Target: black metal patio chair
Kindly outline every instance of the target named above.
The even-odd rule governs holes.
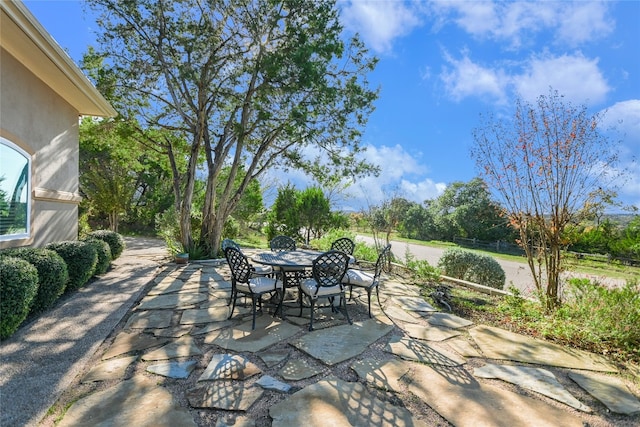
[[[381,276],[381,274],[385,268],[388,268],[390,261],[390,256],[391,246],[389,243],[380,253],[375,264],[373,272],[366,271],[361,269],[356,269],[352,268],[348,269],[342,281],[345,285],[349,286],[350,292],[349,298],[352,299],[353,287],[358,287],[366,290],[368,299],[368,307],[369,317],[372,318],[371,309],[371,298],[372,290],[375,288],[379,305],[382,309],[379,293],[379,287]]]
[[[258,305],[262,310],[262,296],[268,294],[273,296],[274,292],[280,296],[280,300],[275,312],[282,308],[283,294],[283,283],[276,278],[261,276],[255,276],[253,267],[246,256],[238,249],[231,246],[226,248],[225,253],[226,258],[231,271],[232,279],[232,290],[231,297],[232,307],[228,318],[231,319],[236,305],[236,301],[239,294],[250,297],[252,301],[252,329],[255,329],[256,315]]]
[[[332,311],[336,311],[334,303],[336,297],[340,298],[340,304],[344,310],[344,314],[349,324],[352,323],[348,313],[346,304],[345,287],[342,282],[344,276],[347,270],[349,259],[347,254],[341,251],[329,251],[320,255],[314,260],[312,270],[312,277],[301,281],[300,286],[299,300],[300,308],[300,316],[302,316],[304,297],[310,301],[310,322],[309,331],[313,330],[314,309],[315,305],[319,298],[327,298],[331,305]]]
[[[339,250],[345,252],[350,258],[350,265],[355,264],[356,260],[354,256],[353,256],[356,244],[353,240],[347,237],[342,237],[332,242],[330,250]]]
[[[253,272],[255,276],[272,276],[273,272],[273,267],[266,265],[252,265],[254,270]],[[238,243],[231,239],[227,238],[221,242],[221,248],[224,253],[228,247],[233,247],[238,250],[242,251]]]
[[[269,244],[271,250],[276,252],[283,251],[292,251],[297,249],[296,241],[292,238],[284,235],[274,237]]]

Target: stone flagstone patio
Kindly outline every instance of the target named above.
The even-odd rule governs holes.
[[[77,396],[68,391],[65,398],[72,403],[59,425],[166,426],[329,426],[417,426],[440,425],[471,426],[605,426],[640,422],[640,402],[631,390],[632,384],[617,375],[617,368],[602,357],[482,325],[439,311],[419,297],[419,287],[387,278],[381,290],[383,311],[372,297],[373,320],[368,317],[365,292],[347,303],[354,325],[347,324],[342,314],[321,307],[314,321],[315,331],[308,332],[308,309],[299,318],[297,309],[288,310],[285,320],[272,317],[266,304],[252,331],[250,309],[241,305],[228,321],[229,274],[225,264],[215,263],[167,264],[141,300],[96,354],[96,361],[80,380]]]

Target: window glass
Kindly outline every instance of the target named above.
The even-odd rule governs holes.
[[[31,203],[30,192],[31,164],[30,155],[5,138],[0,137],[0,240],[9,240],[29,237],[30,229],[30,208]]]

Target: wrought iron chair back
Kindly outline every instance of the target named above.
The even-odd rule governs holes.
[[[231,318],[235,309],[238,293],[251,297],[252,303],[252,329],[255,329],[258,305],[262,311],[262,295],[276,293],[280,295],[280,301],[275,311],[277,313],[279,308],[282,315],[282,310],[283,292],[282,283],[278,283],[278,279],[264,276],[254,276],[255,270],[241,250],[232,246],[225,248],[225,256],[231,271],[231,278],[232,286],[230,304],[232,304],[231,310],[228,318]]]
[[[273,251],[291,251],[296,250],[297,247],[294,239],[288,236],[281,235],[273,238],[270,242],[270,249]]]
[[[344,252],[349,255],[353,255],[355,248],[355,242],[348,237],[344,237],[338,239],[333,242],[331,246],[331,250],[338,250]]]
[[[378,256],[373,270],[356,269],[349,269],[345,275],[343,281],[350,289],[350,300],[353,296],[353,287],[365,289],[367,293],[367,298],[369,317],[372,317],[371,306],[371,298],[372,290],[375,288],[379,304],[382,309],[379,292],[379,285],[382,272],[389,269],[391,257],[391,245],[389,244],[383,248]]]
[[[390,254],[391,246],[389,243],[380,253],[376,262],[374,273],[374,277],[373,282],[376,287],[379,282],[380,278],[382,272],[388,269],[390,265]]]
[[[299,300],[300,306],[300,316],[302,316],[303,306],[303,294],[309,299],[310,305],[310,318],[309,331],[313,330],[314,312],[314,308],[317,300],[321,298],[328,298],[333,312],[339,310],[334,304],[336,298],[339,298],[339,303],[349,324],[352,323],[347,310],[345,294],[345,286],[342,282],[348,267],[349,259],[349,255],[341,251],[331,250],[322,254],[315,259],[312,265],[312,278],[304,280],[300,286]]]
[[[225,249],[225,256],[231,271],[232,279],[232,286],[236,283],[248,283],[252,275],[253,270],[246,256],[237,247],[230,246]]]
[[[340,292],[344,292],[342,280],[347,270],[349,258],[347,254],[341,251],[332,250],[322,254],[314,260],[312,268],[312,274],[314,279],[319,285],[316,289],[316,295],[321,288],[322,287],[328,287],[339,286]]]
[[[222,241],[221,246],[222,251],[225,252],[228,247],[233,247],[239,250],[241,250],[240,246],[234,240],[227,238]]]

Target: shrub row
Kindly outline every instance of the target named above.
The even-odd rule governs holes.
[[[489,256],[455,248],[445,250],[438,263],[438,267],[442,270],[444,275],[476,283],[498,289],[503,289],[505,284],[506,276],[503,269],[497,261]]]
[[[62,294],[74,291],[85,285],[92,276],[104,274],[108,269],[111,261],[121,255],[125,247],[124,240],[118,233],[104,230],[93,232],[85,241],[66,241],[47,244],[44,248],[14,248],[0,251],[0,340],[13,334],[28,316],[35,315],[49,309]]]

